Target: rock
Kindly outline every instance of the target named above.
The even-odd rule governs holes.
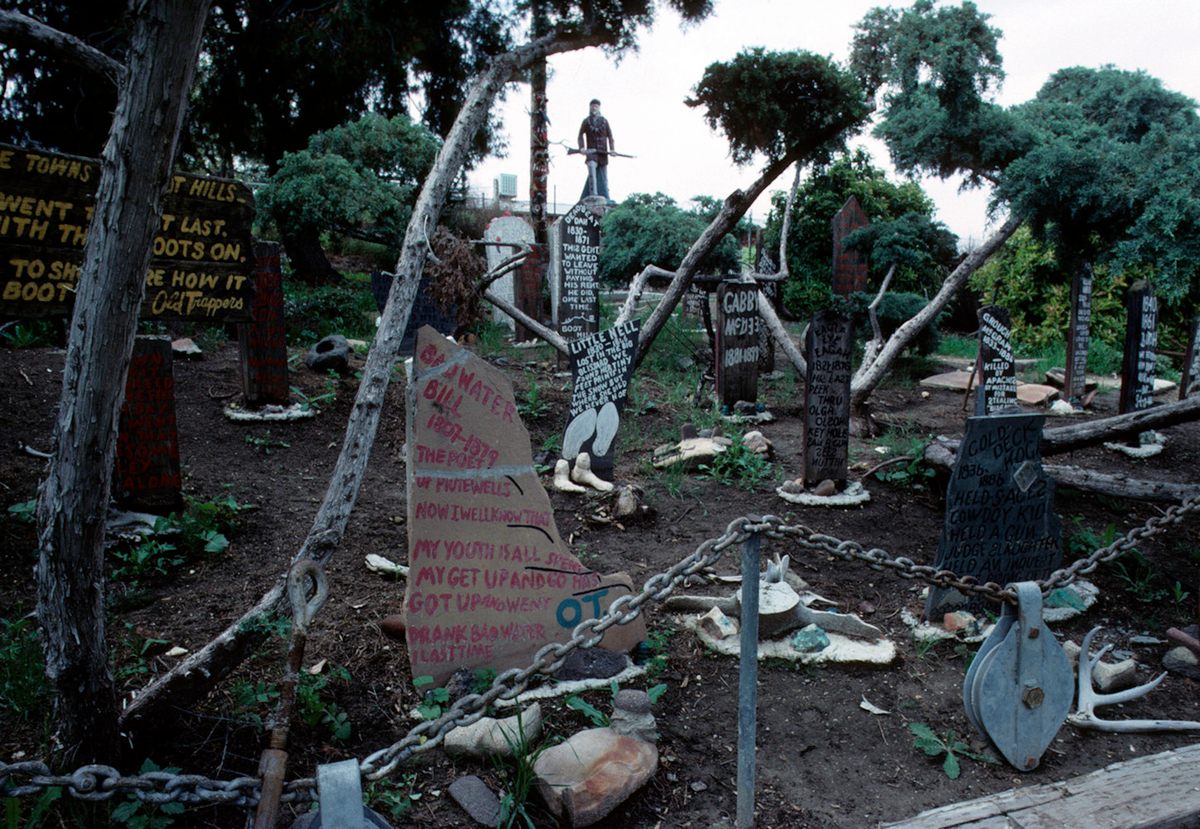
[[[682,425],[681,430],[681,440],[687,440],[699,437],[699,432],[695,424],[689,422]]]
[[[540,736],[543,720],[539,702],[535,703],[521,713],[502,720],[485,717],[472,724],[453,729],[446,734],[443,745],[446,754],[453,757],[466,757],[482,760],[498,757],[509,758],[513,756],[513,747],[534,742]]]
[[[494,828],[499,822],[500,803],[498,798],[481,778],[469,774],[456,780],[448,788],[449,794],[468,815],[479,824]]]
[[[738,635],[738,625],[732,620],[718,607],[712,607],[701,619],[699,623],[700,628],[716,640],[720,640]]]
[[[859,602],[856,608],[861,615],[868,616],[873,615],[876,611],[876,606],[872,603],[866,600],[864,600]]]
[[[454,672],[446,682],[444,686],[448,694],[451,701],[456,700],[472,692],[476,680],[475,675],[470,669],[459,669]]]
[[[1194,679],[1200,679],[1200,658],[1185,646],[1180,645],[1173,648],[1166,653],[1163,658],[1163,667],[1170,672]]]
[[[810,624],[799,631],[792,637],[791,642],[793,648],[802,653],[815,653],[823,650],[830,645],[830,641],[824,630],[815,624]]]
[[[171,346],[172,352],[175,357],[188,358],[198,358],[203,356],[203,353],[199,346],[190,338],[178,338],[172,341]]]
[[[1049,412],[1056,416],[1068,416],[1075,413],[1075,409],[1069,402],[1061,399],[1054,401],[1049,408]]]
[[[802,605],[796,610],[797,626],[810,625],[815,625],[825,631],[876,641],[882,638],[883,634],[881,629],[863,621],[853,614],[814,610],[810,607]]]
[[[1017,390],[1017,397],[1019,401],[1032,405],[1045,405],[1059,397],[1059,391],[1051,386],[1031,383],[1018,383]]]
[[[759,639],[772,639],[798,627],[796,610],[801,604],[799,594],[789,585],[781,581],[760,583],[758,592],[759,606]],[[740,603],[742,593],[740,589],[736,595]]]
[[[181,646],[175,646],[165,652],[165,656],[173,658],[177,658],[187,654],[189,651]]]
[[[618,734],[654,743],[659,739],[655,719],[651,711],[651,704],[647,692],[637,689],[621,689],[614,698],[613,711],[609,727]]]
[[[783,492],[796,494],[805,493],[805,488],[802,479],[787,480],[781,485],[780,490]]]
[[[338,334],[332,334],[317,342],[306,354],[305,363],[310,369],[322,373],[332,370],[345,375],[348,371],[351,348],[346,338]]]
[[[640,488],[632,485],[623,485],[618,489],[613,509],[613,516],[618,519],[628,518],[641,513],[642,495]]]
[[[653,776],[658,764],[658,752],[654,745],[631,737],[618,734],[610,728],[596,728],[579,732],[564,742],[544,750],[534,764],[538,790],[554,816],[564,818],[570,827],[585,827],[595,824],[610,813]]]
[[[817,484],[810,493],[819,497],[827,497],[837,494],[837,489],[836,485],[832,480],[826,479]]]
[[[943,626],[946,631],[951,632],[955,632],[968,629],[975,621],[975,616],[967,611],[960,610],[951,612],[945,613],[943,617]]]
[[[760,431],[756,431],[747,432],[743,437],[743,445],[750,451],[755,454],[761,454],[770,457],[773,452],[773,445]]]
[[[1127,659],[1117,663],[1110,663],[1100,662],[1093,667],[1092,672],[1093,686],[1102,693],[1107,693],[1134,687],[1137,683],[1136,662],[1132,659]]]
[[[405,642],[406,638],[406,618],[404,614],[392,614],[384,617],[380,620],[379,625],[381,632],[389,638],[399,642]]]
[[[628,667],[629,661],[626,655],[597,646],[592,648],[577,648],[568,655],[554,677],[560,681],[571,681],[584,679],[607,678],[617,675]]]
[[[1144,646],[1149,646],[1165,644],[1165,641],[1156,637],[1146,634],[1133,635],[1129,637],[1129,643],[1133,645]]]

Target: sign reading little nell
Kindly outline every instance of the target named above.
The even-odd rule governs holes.
[[[989,415],[1017,405],[1017,389],[1014,358],[1011,341],[1011,322],[1009,312],[1001,306],[990,305],[979,309],[979,363],[981,378],[977,400],[976,414]]]
[[[567,339],[575,339],[598,330],[599,316],[599,287],[597,278],[600,247],[600,221],[592,210],[582,204],[577,204],[562,218],[559,236],[560,246],[561,290],[559,296],[558,321],[559,332]]]
[[[740,401],[757,402],[760,320],[757,305],[757,286],[752,283],[726,282],[719,285],[717,292],[716,383],[718,402],[723,406],[732,406]]]
[[[502,372],[427,327],[420,329],[407,401],[409,578],[405,593],[406,637],[413,677],[430,675],[441,685],[458,669],[526,667],[538,649],[550,642],[565,642],[579,622],[600,616],[615,599],[632,592],[629,577],[598,575],[568,553],[555,525],[549,500],[532,463],[529,436],[518,416],[512,386]],[[628,649],[645,637],[645,624],[640,617],[631,624],[611,627],[602,641],[606,649]]]
[[[1064,391],[1068,402],[1079,401],[1084,395],[1086,383],[1086,371],[1090,334],[1091,307],[1094,277],[1090,266],[1084,264],[1073,276],[1070,321],[1067,336],[1066,361]]]
[[[592,471],[604,480],[612,481],[616,436],[627,395],[641,320],[634,320],[569,343],[573,388],[567,424],[562,443],[562,457],[572,462],[581,452],[590,455]]]
[[[1156,368],[1158,339],[1157,335],[1158,303],[1147,282],[1140,280],[1131,286],[1126,295],[1127,324],[1119,405],[1119,410],[1122,414],[1148,408],[1153,404],[1154,384]]]
[[[100,161],[0,145],[0,315],[28,317],[70,313],[100,175]],[[141,316],[219,322],[250,320],[253,291],[250,227],[254,212],[253,198],[248,188],[236,181],[174,174],[163,199],[160,229],[154,240]]]
[[[1180,386],[1179,396],[1181,400],[1200,391],[1200,315],[1193,318],[1191,325],[1188,344]]]
[[[845,296],[857,291],[865,291],[867,286],[867,272],[868,268],[866,256],[857,250],[851,250],[844,247],[845,238],[855,231],[868,226],[869,222],[857,198],[851,195],[831,221],[833,242],[832,289],[835,294]]]
[[[981,583],[993,581],[1001,585],[1044,578],[1060,565],[1062,554],[1060,521],[1054,510],[1054,483],[1042,468],[1039,446],[1044,415],[1020,413],[970,417],[946,494],[945,520],[935,565],[961,576],[972,575]],[[945,612],[966,608],[976,612],[983,607],[981,598],[965,596],[955,589],[931,587],[925,618],[939,622]]]
[[[838,312],[827,309],[814,315],[808,328],[805,340],[805,356],[807,368],[804,396],[804,410],[805,422],[803,436],[804,471],[803,480],[807,487],[825,480],[832,480],[840,486],[847,479],[850,405],[850,384],[853,338],[853,330],[850,318]]]

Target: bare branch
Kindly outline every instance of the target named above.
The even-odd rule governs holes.
[[[801,179],[802,171],[801,165],[797,164],[795,173],[788,197],[782,221],[779,251],[779,265],[778,272],[785,280],[789,275],[789,269],[787,257],[787,241],[790,233],[791,221],[795,199]]]
[[[125,67],[117,61],[78,38],[49,26],[33,18],[13,10],[0,10],[0,40],[9,45],[27,47],[58,57],[107,80],[115,87],[120,87],[125,78]]]
[[[673,279],[677,276],[675,272],[665,270],[654,265],[647,265],[630,283],[626,299],[618,316],[615,324],[619,326],[632,319],[636,311],[637,304],[650,278],[655,277]]]
[[[771,333],[775,341],[792,364],[799,377],[803,379],[807,373],[806,361],[800,349],[788,334],[771,303],[760,291],[757,295],[757,304],[760,317]]]
[[[887,290],[894,275],[896,267],[893,263],[887,273],[874,300],[869,304],[868,309],[869,318],[873,333],[873,339],[865,345],[860,371],[862,366],[868,366],[875,358],[883,344],[883,338],[877,315],[877,310]]]
[[[515,320],[530,330],[537,336],[563,354],[568,356],[569,350],[567,342],[556,332],[535,320],[489,287],[483,294],[484,298]]]

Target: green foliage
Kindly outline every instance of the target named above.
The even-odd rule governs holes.
[[[36,524],[36,515],[37,499],[32,499],[27,501],[14,503],[7,507],[7,512],[12,518],[20,523],[31,525]]]
[[[408,220],[419,186],[433,163],[440,142],[426,127],[413,123],[403,113],[390,118],[368,112],[359,119],[311,136],[305,150],[284,154],[273,176],[255,195],[260,215],[270,217],[285,235],[330,232],[396,245]]]
[[[422,793],[415,790],[417,779],[417,772],[410,772],[367,784],[366,800],[371,807],[388,815],[395,821],[399,821],[422,797]]]
[[[565,703],[567,707],[580,712],[596,727],[607,727],[610,723],[610,718],[600,710],[586,701],[580,696],[576,694],[572,694],[565,697]]]
[[[728,446],[725,451],[716,455],[710,464],[703,464],[699,467],[700,471],[725,486],[736,486],[747,491],[756,491],[773,478],[774,472],[772,465],[765,455],[754,452],[747,448],[739,436],[734,436],[732,445]]]
[[[669,270],[676,269],[693,243],[703,232],[710,222],[703,214],[703,202],[698,211],[689,211],[679,207],[673,199],[660,193],[652,195],[636,192],[605,214],[602,227],[602,249],[598,273],[600,279],[609,285],[624,285],[647,265],[654,265]],[[738,247],[734,237],[728,234],[700,264],[701,271],[723,273],[738,271]]]
[[[938,354],[962,358],[976,359],[978,350],[978,338],[954,334],[945,334],[939,343]]]
[[[298,280],[285,279],[283,284],[286,339],[291,345],[306,348],[329,334],[339,333],[350,338],[370,340],[375,336],[374,319],[378,314],[377,307],[368,285],[359,280],[346,279],[336,285],[309,286]]]
[[[423,702],[417,706],[417,711],[424,720],[435,720],[442,716],[450,699],[449,691],[444,687],[436,687],[425,692]],[[413,686],[419,689],[434,682],[433,677],[428,674],[413,678]]]
[[[0,710],[10,712],[18,718],[27,721],[42,712],[49,693],[43,654],[32,619],[26,618],[11,620],[0,616]]]
[[[523,421],[528,422],[539,418],[549,413],[551,405],[541,394],[541,387],[532,372],[527,372],[528,388],[522,400],[518,402],[517,409]]]
[[[642,643],[649,658],[645,661],[646,674],[649,679],[655,678],[665,671],[668,663],[670,640],[676,631],[672,628],[664,627],[647,632],[647,639]]]
[[[7,347],[15,349],[52,346],[56,339],[55,327],[52,322],[45,320],[21,320],[10,326],[0,327],[0,336]]]
[[[889,291],[880,301],[876,314],[885,341],[901,325],[917,314],[928,304],[928,300],[919,294]],[[939,314],[915,336],[909,348],[922,356],[933,354],[938,350],[942,337],[940,324],[944,314]],[[849,305],[856,312],[857,318],[864,321],[860,324],[860,336],[869,337],[873,334],[866,310],[875,297],[867,293],[857,292],[851,295]]]
[[[147,539],[129,548],[121,547],[114,548],[110,553],[114,562],[111,573],[112,579],[123,583],[130,587],[134,587],[146,581],[166,575],[185,560],[183,555],[178,552],[175,545],[153,539]]]
[[[1114,562],[1117,578],[1123,583],[1125,592],[1138,602],[1144,604],[1159,604],[1171,596],[1171,592],[1159,586],[1161,580],[1144,554],[1135,549],[1130,549]]]
[[[704,107],[706,123],[725,134],[735,163],[746,164],[759,152],[771,159],[823,157],[843,146],[846,139],[860,128],[870,112],[861,88],[852,76],[828,58],[801,51],[771,52],[756,47],[739,53],[731,62],[709,64],[687,105]]]
[[[177,546],[186,559],[223,553],[229,547],[229,541],[225,534],[236,528],[238,516],[244,511],[252,509],[252,505],[238,503],[233,497],[228,495],[209,501],[201,501],[185,494],[185,510],[181,513],[173,513],[156,521],[155,534],[161,534],[177,532],[179,536]]]
[[[281,439],[276,439],[271,437],[270,430],[266,430],[264,434],[260,436],[250,434],[246,434],[244,440],[245,443],[264,455],[270,455],[274,449],[283,448],[290,448],[290,444]]]
[[[135,795],[128,795],[129,799],[119,804],[112,812],[110,817],[113,822],[124,825],[130,829],[166,829],[175,823],[174,815],[181,815],[186,809],[182,803],[172,802],[160,804],[154,804],[137,799]],[[181,770],[176,767],[159,768],[151,759],[146,759],[139,770],[139,774],[158,772],[177,775]]]
[[[1082,516],[1074,516],[1072,520],[1076,528],[1067,536],[1067,551],[1073,558],[1087,557],[1096,550],[1111,544],[1116,539],[1116,530],[1115,525],[1109,524],[1099,533],[1085,524]]]
[[[506,730],[500,730],[510,750],[511,762],[505,763],[498,759],[498,770],[505,779],[504,793],[500,800],[500,806],[497,829],[508,829],[522,825],[528,829],[535,829],[539,825],[530,813],[531,806],[530,797],[537,779],[534,766],[539,756],[550,744],[545,742],[538,748],[532,747],[524,729],[519,708],[517,718],[517,732],[514,736]]]
[[[347,713],[343,710],[331,699],[329,686],[333,682],[349,682],[351,676],[345,667],[333,665],[321,673],[314,675],[306,671],[301,673],[296,691],[297,713],[300,720],[311,728],[326,726],[333,740],[344,741],[350,738],[352,728]]]
[[[949,779],[954,780],[960,776],[961,771],[959,755],[979,762],[995,764],[999,762],[992,756],[970,751],[967,743],[958,738],[954,730],[948,730],[941,738],[927,725],[920,723],[909,723],[909,730],[914,736],[913,747],[923,752],[926,756],[935,757],[945,754],[942,766],[944,772]]]
[[[4,815],[6,829],[39,829],[43,826],[54,804],[62,798],[63,788],[55,786],[43,789],[37,797],[32,799],[32,808],[27,818],[22,823],[21,816],[21,810],[22,802],[30,802],[30,798],[7,797],[3,801],[5,810]]]

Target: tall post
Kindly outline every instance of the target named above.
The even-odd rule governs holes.
[[[546,245],[548,240],[547,201],[547,187],[549,167],[549,151],[547,101],[546,87],[547,81],[546,61],[544,57],[534,62],[531,68],[530,150],[530,216],[534,231],[534,242],[539,245]],[[547,32],[548,26],[544,0],[532,0],[532,18],[533,38],[537,39]]]
[[[756,531],[742,546],[741,632],[739,653],[740,669],[739,676],[736,829],[750,829],[754,824],[756,757],[757,662],[759,618],[759,576],[761,536]]]

